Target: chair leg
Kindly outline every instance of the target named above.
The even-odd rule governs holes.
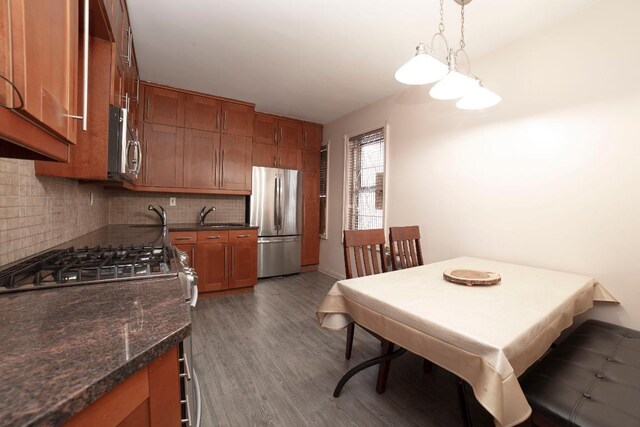
[[[378,377],[377,381],[376,390],[378,394],[383,394],[386,388],[386,384],[389,374],[391,363],[391,359],[380,364],[378,373]],[[384,345],[380,356],[385,356],[393,353],[394,344],[391,342],[385,340],[383,343]]]
[[[426,359],[423,359],[423,373],[429,374],[432,372],[433,368],[433,363],[430,361]]]
[[[469,402],[466,393],[464,380],[458,377],[457,382],[458,380],[458,393],[461,406],[464,425],[466,427],[472,427],[472,423],[469,410]]]
[[[356,323],[352,323],[348,325],[347,329],[346,346],[345,357],[348,361],[350,359],[352,351],[354,334],[355,324]]]

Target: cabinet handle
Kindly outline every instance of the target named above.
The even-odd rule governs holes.
[[[216,149],[214,149],[214,167],[216,168],[214,172],[214,181],[213,186],[216,187],[218,186],[218,171],[219,167],[218,162],[218,150]]]
[[[281,144],[282,143],[283,137],[283,129],[281,126],[280,131],[280,136],[279,140]]]
[[[149,111],[150,107],[149,96],[147,96],[145,100],[145,118],[148,119],[149,119]]]
[[[173,240],[185,241],[186,240],[190,240],[193,238],[191,237],[181,236],[182,237],[177,237]]]
[[[189,397],[190,396],[186,395],[185,400],[181,400],[181,404],[182,403],[186,405],[186,410],[187,418],[185,419],[181,419],[181,424],[185,425],[186,423],[187,427],[191,427],[192,425],[190,408]]]
[[[220,239],[220,236],[214,235],[209,235],[211,236],[207,236],[206,239],[211,240]]]
[[[124,55],[121,54],[121,57],[126,58],[126,62],[129,68],[131,68],[132,62],[132,34],[131,27],[128,27],[125,31],[127,35],[127,53]]]
[[[278,140],[278,130],[277,126],[274,130],[274,142],[277,146]]]
[[[82,120],[82,130],[87,131],[88,94],[89,52],[89,39],[90,35],[89,30],[89,0],[84,0],[84,30],[83,49],[84,53],[83,68],[83,97],[82,114],[80,115],[63,114],[63,116],[78,120]]]
[[[148,142],[149,141],[145,140],[145,151],[144,149],[145,155],[145,162],[146,166],[144,172],[144,181],[147,185],[148,183],[148,178],[150,166],[150,162],[148,160],[148,155],[149,157],[148,150]]]
[[[227,119],[227,112],[225,109],[224,114],[224,130],[227,130],[227,124],[228,126]]]
[[[139,103],[139,99],[140,83],[140,77],[138,76],[136,76],[136,93],[135,100],[138,104]]]
[[[221,175],[220,186],[221,188],[224,184],[224,158],[225,150],[223,149],[221,153]]]
[[[180,377],[186,377],[188,381],[191,381],[191,375],[187,357],[181,357],[183,358],[179,358],[179,361],[183,363],[183,368],[184,366],[185,373],[181,374],[180,373]]]
[[[307,147],[307,133],[305,130],[304,135],[304,147],[307,148],[306,145]]]
[[[252,236],[248,234],[241,234],[243,235],[238,235],[235,237],[240,238],[247,238]]]
[[[228,248],[226,245],[224,248],[224,277],[225,279],[228,278],[228,268],[227,264],[228,264],[227,260],[227,256]]]
[[[219,130],[220,128],[220,110],[217,110],[216,115],[216,129]]]
[[[278,157],[274,156],[274,167],[277,167],[277,158]]]

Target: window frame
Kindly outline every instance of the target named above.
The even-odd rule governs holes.
[[[329,223],[328,219],[329,209],[329,180],[330,158],[330,152],[331,140],[328,140],[327,143],[321,146],[321,152],[326,149],[326,156],[325,179],[325,194],[324,198],[325,204],[324,227],[324,234],[319,233],[319,238],[323,240],[327,240],[329,233]],[[322,206],[322,201],[323,197],[320,193],[319,198],[320,206]],[[322,167],[320,170],[320,179],[322,179]]]
[[[350,160],[349,140],[354,137],[381,129],[383,130],[384,145],[383,160],[383,174],[382,229],[387,230],[387,215],[388,185],[387,181],[388,169],[389,126],[388,122],[374,126],[368,126],[363,130],[352,132],[345,134],[343,139],[344,143],[343,193],[342,226],[342,230],[347,230],[349,222],[348,220],[349,212],[349,176],[350,172],[349,168]],[[344,238],[342,234],[341,241]]]

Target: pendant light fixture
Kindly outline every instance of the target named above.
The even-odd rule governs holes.
[[[448,73],[449,67],[434,55],[434,44],[439,37],[444,44],[446,55],[448,55],[449,49],[448,44],[444,36],[444,13],[443,4],[444,0],[440,0],[440,17],[439,32],[433,36],[429,47],[425,46],[422,42],[417,45],[415,56],[396,71],[395,77],[399,82],[410,85],[422,85],[435,82],[443,78]]]
[[[463,97],[479,84],[476,78],[470,76],[470,62],[467,54],[465,50],[464,27],[465,19],[464,10],[467,0],[461,0],[461,26],[460,47],[456,52],[451,51],[449,57],[449,71],[447,75],[434,86],[430,89],[430,94],[433,98],[441,100],[451,100]],[[466,73],[461,71],[463,65],[467,67]],[[464,64],[461,64],[460,59],[465,59]]]

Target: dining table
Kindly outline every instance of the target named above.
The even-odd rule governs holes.
[[[596,301],[618,302],[596,279],[587,276],[471,257],[459,257],[412,268],[345,280],[337,281],[320,304],[316,314],[321,327],[338,331],[354,322],[394,344],[420,356],[453,373],[470,386],[478,402],[492,415],[496,426],[512,426],[526,421],[532,413],[517,378],[545,354],[564,329],[572,325],[574,317],[590,309]],[[500,282],[491,286],[474,286],[452,283],[444,279],[443,272],[454,269],[475,270],[500,274]]]

